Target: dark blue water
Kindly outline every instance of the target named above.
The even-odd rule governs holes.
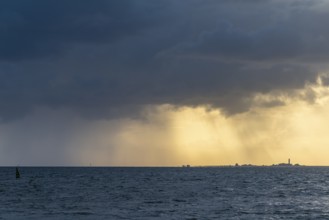
[[[0,171],[0,219],[192,219],[329,219],[329,167],[261,167],[219,168],[79,168],[20,168],[21,178],[15,180],[15,168],[3,167]]]

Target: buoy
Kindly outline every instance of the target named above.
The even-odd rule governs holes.
[[[20,174],[18,168],[16,166],[16,179],[20,178]]]

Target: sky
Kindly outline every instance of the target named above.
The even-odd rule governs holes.
[[[96,1],[34,0],[2,0],[0,4],[0,166],[18,165],[45,166],[179,166],[183,164],[200,165],[252,164],[267,165],[285,162],[290,158],[292,163],[311,165],[329,165],[329,64],[329,30],[326,22],[329,18],[329,0],[191,0],[187,1],[165,0],[100,0]]]

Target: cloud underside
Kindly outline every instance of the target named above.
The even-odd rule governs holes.
[[[311,84],[295,92],[295,96],[264,95],[260,94],[251,101],[255,103],[250,111],[226,117],[222,111],[203,107],[180,107],[168,105],[147,106],[143,111],[143,119],[139,118],[104,119],[90,120],[77,115],[74,111],[64,110],[54,110],[47,108],[39,108],[23,120],[7,123],[0,125],[0,165],[50,165],[119,166],[179,166],[183,164],[200,165],[210,165],[247,164],[270,165],[274,163],[284,162],[290,157],[293,163],[299,163],[311,165],[327,165],[328,146],[329,142],[327,136],[328,124],[323,122],[329,120],[329,87],[322,85],[320,78],[317,84]],[[262,103],[280,102],[284,102],[285,106],[276,103],[265,109]]]
[[[185,106],[206,106],[219,109],[227,115],[242,113],[259,106],[269,108],[287,104],[281,97],[295,97],[306,100],[312,100],[312,92],[303,96],[296,96],[296,91],[316,82],[320,75],[325,85],[329,49],[328,45],[329,32],[324,21],[328,19],[328,5],[326,1],[213,1],[201,1],[193,0],[188,3],[173,1],[99,1],[95,2],[81,1],[77,4],[73,2],[61,1],[36,1],[30,2],[16,0],[0,2],[0,115],[3,121],[8,121],[25,116],[40,107],[59,109],[68,109],[84,117],[101,118],[135,117],[145,106],[168,104],[178,107]],[[271,96],[270,101],[258,98]]]

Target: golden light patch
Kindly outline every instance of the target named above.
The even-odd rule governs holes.
[[[329,165],[328,159],[329,155],[329,89],[319,79],[316,85],[306,85],[304,89],[294,91],[292,96],[288,96],[281,93],[255,94],[252,107],[249,111],[240,114],[225,116],[220,109],[215,109],[208,106],[190,107],[177,107],[169,105],[150,106],[145,109],[144,119],[122,119],[115,122],[104,120],[93,125],[89,133],[82,138],[79,143],[85,150],[81,161],[92,156],[95,164],[101,165],[148,166],[179,166],[183,164],[200,165],[225,165],[238,163],[243,164],[269,165],[284,162],[289,158],[295,163],[311,165]],[[283,104],[268,106],[263,103],[276,103],[277,99]],[[97,146],[97,150],[93,150],[90,145]]]

